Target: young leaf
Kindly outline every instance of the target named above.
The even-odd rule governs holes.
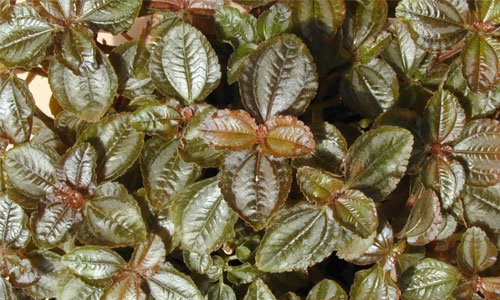
[[[72,188],[81,191],[86,191],[90,188],[94,188],[96,177],[95,171],[97,164],[97,158],[98,156],[96,150],[88,143],[82,143],[77,145],[76,145],[67,152],[62,159],[62,165],[59,169],[58,175],[59,179],[70,184]]]
[[[143,242],[138,245],[134,251],[131,259],[130,260],[129,265],[135,270],[143,274],[149,275],[164,262],[166,254],[165,246],[163,242],[159,236],[155,235],[151,235]]]
[[[319,282],[312,288],[307,296],[306,300],[334,299],[337,300],[347,300],[348,296],[342,287],[336,282],[332,280],[328,279],[324,279]]]
[[[315,146],[314,137],[309,128],[303,122],[292,116],[279,116],[272,116],[265,124],[267,127],[267,134],[264,143],[260,145],[260,149],[264,154],[279,157],[298,157],[308,155],[314,150]]]
[[[443,1],[419,0],[404,0],[398,3],[396,10],[396,16],[406,21],[417,38],[416,41],[418,45],[435,50],[444,50],[449,47],[458,43],[467,33],[466,27],[468,15],[468,6],[467,2],[463,0]]]
[[[375,238],[373,242],[365,251],[362,255],[354,259],[348,260],[358,265],[368,265],[376,262],[384,258],[388,257],[391,253],[393,245],[394,239],[393,234],[393,230],[389,222],[383,221],[384,222],[379,222],[379,226]]]
[[[35,110],[33,97],[26,83],[15,76],[11,75],[12,76],[0,76],[0,136],[6,137],[11,143],[16,144],[23,142],[28,141],[30,137],[33,118]]]
[[[291,187],[291,168],[285,160],[272,158],[264,155],[258,151],[254,150],[246,150],[248,151],[235,152],[227,156],[221,168],[219,185],[221,189],[222,194],[230,207],[247,223],[257,230],[264,228],[266,224],[285,202]]]
[[[212,116],[204,121],[198,129],[205,141],[216,149],[221,150],[230,150],[237,151],[251,148],[256,142],[256,133],[257,125],[252,117],[246,112],[242,110],[220,110]]]
[[[248,57],[238,78],[239,85],[242,102],[246,109],[256,118],[259,123],[265,123],[271,116],[279,114],[287,114],[298,115],[305,111],[311,100],[315,95],[318,85],[314,62],[307,48],[297,36],[286,34],[274,38],[262,44]]]
[[[40,247],[51,248],[61,243],[75,223],[79,222],[81,219],[81,214],[75,210],[73,208],[70,204],[55,202],[57,203],[52,203],[46,206],[42,212],[33,215],[32,223],[31,227],[34,235],[34,240]]]
[[[245,44],[254,42],[257,36],[256,29],[256,20],[254,16],[248,13],[241,13],[237,8],[225,6],[220,6],[215,11],[215,15],[214,15],[218,33],[221,40],[230,44],[236,49]]]
[[[84,246],[78,248],[71,252],[64,255],[61,261],[63,265],[76,275],[92,280],[100,280],[109,278],[119,271],[126,267],[126,263],[123,258],[113,251],[103,247],[89,246]]]
[[[457,285],[461,277],[459,270],[453,266],[438,260],[430,258],[425,258],[419,262],[412,268],[406,271],[402,276],[400,280],[400,285],[402,292],[402,299],[431,299],[436,300],[449,298]]]
[[[132,127],[138,131],[151,135],[155,134],[163,136],[174,136],[178,131],[183,119],[181,114],[178,108],[170,103],[163,104],[151,104],[143,105],[132,114],[130,122]]]
[[[146,230],[143,218],[142,219],[141,211],[136,201],[127,191],[125,187],[117,183],[111,182],[106,182],[97,187],[94,195],[90,200],[85,202],[84,213],[85,223],[92,234],[100,240],[106,241],[106,244],[115,245],[128,245],[143,241],[146,237]]]
[[[401,293],[397,285],[391,278],[388,272],[383,269],[380,265],[376,264],[369,269],[356,272],[353,285],[351,286],[350,295],[351,299],[356,300],[370,300],[385,299],[398,300]]]
[[[474,34],[466,43],[465,47],[462,53],[463,71],[464,78],[466,78],[468,85],[473,92],[486,92],[492,89],[495,85],[499,69],[498,53],[492,45],[488,42],[488,38],[478,34]]]
[[[156,299],[168,299],[203,300],[203,297],[193,281],[186,275],[178,271],[168,263],[165,263],[155,275],[147,279],[147,282],[152,296]]]
[[[141,0],[83,0],[81,4],[81,10],[78,19],[86,21],[97,28],[115,34],[122,32],[129,28],[133,23],[138,14],[141,4]]]
[[[246,294],[243,300],[276,300],[276,298],[268,287],[261,279],[257,279],[249,286]]]
[[[256,253],[256,264],[259,269],[266,272],[284,272],[304,269],[323,260],[333,252],[336,246],[335,233],[337,224],[333,221],[332,210],[326,206],[321,207],[308,203],[301,203],[289,209],[278,215],[273,225],[267,231]]]
[[[264,41],[274,37],[280,34],[288,31],[291,26],[291,13],[290,9],[286,6],[279,3],[272,6],[267,10],[259,16],[256,26],[257,34],[260,40]]]
[[[396,74],[387,63],[380,59],[375,58],[364,64],[360,63],[354,64],[351,69],[341,81],[341,94],[347,106],[354,111],[366,117],[376,117],[381,113],[386,111],[395,103],[399,96],[399,86]]]
[[[229,207],[222,197],[216,178],[211,178],[192,184],[179,193],[172,207],[172,213],[174,217],[174,222],[180,237],[182,247],[187,250],[203,254],[212,252],[221,247],[224,242],[234,236],[233,229],[234,225],[237,221],[237,217]]]
[[[382,126],[375,129],[373,129],[359,137],[350,148],[345,161],[346,171],[346,188],[355,189],[359,189],[367,196],[377,201],[381,200],[394,190],[398,182],[404,175],[412,149],[413,141],[413,135],[408,131],[399,127],[389,126]]]
[[[302,167],[297,170],[296,179],[301,191],[308,200],[320,204],[328,204],[332,200],[334,195],[342,188],[344,183],[340,180],[334,177],[334,175],[325,171],[318,169],[309,167]]]
[[[372,37],[370,37],[365,41],[357,52],[354,60],[366,64],[371,60],[376,57],[388,46],[391,41],[391,34],[386,31],[381,31],[380,33]]]
[[[152,53],[150,64],[150,70],[153,81],[159,91],[168,96],[179,97],[187,104],[202,100],[216,88],[219,83],[221,75],[217,55],[204,35],[194,27],[188,24],[183,23],[174,26],[169,29],[157,44]]]
[[[486,234],[480,227],[469,227],[462,237],[462,241],[458,247],[457,252],[457,261],[459,268],[469,274],[476,274],[494,265],[497,259],[497,248],[491,243]]]
[[[97,176],[99,181],[114,179],[124,174],[130,168],[140,155],[143,144],[143,135],[134,130],[130,125],[131,114],[122,113],[109,116],[104,118],[88,127],[80,136],[77,143],[88,142],[98,151]]]
[[[27,217],[22,208],[11,200],[5,193],[0,196],[0,244],[5,247],[14,248],[20,248],[25,246],[29,239],[30,234],[26,225]]]
[[[105,290],[104,294],[102,295],[101,299],[105,300],[124,299],[128,299],[145,300],[147,296],[141,288],[141,282],[142,280],[139,274],[131,272],[124,272],[117,278],[109,288]]]
[[[236,295],[232,288],[228,285],[224,284],[222,281],[218,281],[220,282],[216,284],[211,287],[207,292],[206,299],[209,300],[237,300]]]
[[[347,190],[339,193],[337,198],[333,200],[332,206],[334,219],[342,226],[363,238],[367,238],[374,232],[375,232],[378,226],[378,215],[373,200],[365,196],[362,192],[355,190]]]

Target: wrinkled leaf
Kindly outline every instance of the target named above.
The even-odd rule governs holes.
[[[340,225],[344,227],[363,238],[367,238],[377,229],[378,223],[378,215],[373,200],[365,196],[362,192],[355,190],[347,190],[339,193],[334,199],[331,205],[333,210],[333,216]]]
[[[106,31],[117,34],[129,28],[132,24],[138,13],[141,6],[141,0],[83,0],[81,4],[81,12],[78,18],[88,22],[97,28]]]
[[[0,195],[0,244],[4,246],[15,248],[24,246],[28,241],[30,235],[26,225],[27,221],[27,216],[21,207],[10,199],[6,194]]]
[[[462,241],[458,247],[457,252],[457,261],[458,265],[461,269],[469,274],[475,274],[484,270],[492,266],[497,261],[497,248],[491,243],[486,234],[480,227],[469,227],[462,237]]]
[[[92,280],[98,280],[110,278],[115,273],[125,268],[126,262],[115,252],[107,248],[94,246],[84,246],[78,248],[71,252],[64,255],[61,261],[63,265],[76,275]]]
[[[247,292],[243,300],[276,300],[276,298],[268,287],[261,279],[258,279],[252,283],[248,288]]]
[[[69,204],[57,202],[47,205],[41,213],[34,215],[32,227],[36,243],[42,247],[50,248],[62,242],[75,223],[81,220],[81,214]]]
[[[500,184],[488,187],[475,187],[468,185],[465,186],[461,196],[464,208],[464,215],[465,219],[469,225],[474,225],[489,228],[495,232],[500,232]]]
[[[155,275],[147,279],[147,282],[151,292],[151,294],[155,299],[198,300],[202,300],[203,298],[200,292],[192,280],[186,275],[173,268],[170,264],[166,263],[162,267]]]
[[[95,172],[97,164],[97,158],[98,156],[96,150],[88,143],[82,143],[77,145],[76,145],[67,152],[62,159],[62,166],[58,169],[60,179],[70,184],[72,188],[85,191],[95,186],[96,176]]]
[[[333,174],[315,168],[307,167],[298,168],[296,176],[298,184],[301,190],[301,191],[308,200],[321,204],[326,204],[330,203],[335,195],[343,186],[343,182],[339,179],[335,178]]]
[[[350,261],[354,263],[360,265],[366,265],[374,263],[387,256],[390,255],[394,240],[392,227],[389,222],[385,221],[379,223],[377,233],[373,242],[363,254],[359,257]]]
[[[232,288],[228,285],[224,284],[223,282],[219,282],[211,287],[207,292],[206,299],[209,300],[237,300],[236,295]]]
[[[137,273],[129,272],[127,273],[122,273],[104,293],[102,297],[103,300],[123,299],[127,299],[146,300],[146,295],[141,288],[141,278]]]
[[[377,264],[369,269],[356,272],[353,285],[351,286],[350,295],[351,299],[356,300],[361,299],[359,300],[371,299],[375,300],[380,299],[389,299],[398,300],[401,293],[397,285],[391,278],[388,272],[387,272]]]
[[[163,136],[174,136],[178,131],[183,120],[182,116],[177,107],[176,107],[168,103],[164,104],[151,104],[143,105],[132,114],[130,121],[132,127],[138,131],[151,135],[155,134]]]
[[[291,13],[290,9],[286,6],[278,3],[272,6],[267,10],[259,16],[256,25],[257,36],[263,41],[274,37],[280,34],[288,31],[291,25]]]
[[[166,253],[165,246],[163,242],[159,236],[155,235],[151,235],[147,240],[139,244],[134,251],[129,263],[132,268],[137,271],[143,274],[148,274],[153,271],[163,263],[165,259]]]
[[[215,10],[215,20],[219,36],[221,40],[232,45],[235,49],[247,43],[255,42],[257,36],[256,27],[257,21],[254,16],[248,13],[241,13],[237,8],[225,6],[221,6]]]
[[[498,53],[492,45],[488,42],[488,38],[475,33],[469,40],[468,40],[462,53],[463,71],[464,78],[466,78],[468,85],[473,92],[486,92],[492,89],[495,84],[499,69]]]

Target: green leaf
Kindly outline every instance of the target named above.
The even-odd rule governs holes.
[[[264,41],[274,37],[282,33],[289,31],[291,24],[291,12],[289,8],[285,5],[279,3],[272,6],[267,10],[259,16],[256,26],[257,34],[260,40]]]
[[[73,273],[84,278],[92,280],[98,280],[107,279],[126,267],[126,263],[121,256],[120,256],[115,252],[107,248],[94,246],[84,246],[77,248],[72,252],[65,254],[62,258],[61,263]]]
[[[151,104],[143,105],[132,114],[131,119],[131,126],[138,131],[151,135],[172,136],[176,135],[183,120],[183,118],[179,110],[179,107],[173,103],[166,103],[164,104]]]
[[[442,212],[443,224],[441,229],[438,234],[436,238],[436,240],[440,241],[448,239],[450,236],[454,234],[457,228],[457,221],[455,217],[455,216],[450,213]],[[451,208],[454,209],[454,207]]]
[[[110,32],[114,34],[117,34],[126,30],[132,25],[139,12],[142,2],[139,0],[83,0],[81,4],[81,10],[78,19],[89,22],[92,25],[98,29]]]
[[[64,20],[70,18],[75,15],[75,10],[76,8],[71,1],[59,0],[36,0],[35,2],[37,6],[41,6],[45,12],[58,19]]]
[[[347,300],[348,296],[342,287],[336,282],[332,280],[328,279],[323,279],[314,286],[309,292],[307,296],[306,300],[319,300],[324,299]]]
[[[391,255],[393,250],[392,248],[394,243],[393,230],[389,222],[383,221],[384,222],[379,222],[379,226],[375,238],[373,242],[365,251],[362,255],[352,260],[347,260],[359,265],[368,265],[376,262]],[[389,257],[388,260],[388,264],[393,263]]]
[[[362,63],[367,63],[371,60],[376,57],[388,46],[391,41],[392,37],[390,33],[386,31],[381,31],[379,34],[369,38],[365,41],[357,52],[356,55],[355,61],[358,61]]]
[[[475,2],[476,12],[478,19],[484,22],[494,23],[498,23],[500,19],[500,5],[497,1],[491,0],[476,0]]]
[[[125,299],[129,299],[146,300],[146,295],[140,286],[142,280],[138,273],[128,272],[123,275],[118,277],[108,289],[106,289],[102,297],[103,300]]]
[[[87,191],[95,187],[96,177],[95,168],[96,170],[98,156],[96,150],[88,143],[82,143],[74,146],[63,156],[61,165],[58,171],[58,179],[67,183],[74,189],[81,191]]]
[[[283,213],[279,214],[273,224],[267,231],[256,253],[256,264],[259,269],[266,272],[283,272],[306,269],[308,267],[321,261],[331,254],[336,247],[335,232],[337,224],[334,222],[331,209],[327,207],[318,207],[309,203],[301,203],[289,209],[284,210]]]
[[[355,189],[359,189],[367,196],[377,201],[382,199],[394,190],[397,184],[404,175],[412,149],[413,141],[413,135],[408,131],[399,127],[389,126],[381,126],[376,129],[372,129],[358,138],[350,148],[345,161],[346,171],[346,188]]]
[[[500,232],[500,208],[500,184],[488,187],[474,187],[466,184],[461,195],[461,199],[463,203],[464,215],[466,221],[468,225],[472,225],[479,226],[483,228],[489,228],[494,232]]]
[[[56,168],[56,163],[59,157],[55,151],[42,145],[30,143],[26,143],[17,146],[6,152],[4,156],[4,162],[5,172],[13,188],[18,192],[26,196],[36,199],[42,198],[46,195],[54,191]]]
[[[136,201],[127,191],[125,187],[117,183],[111,182],[107,182],[98,186],[92,198],[88,201],[86,201],[83,209],[84,215],[84,219],[88,228],[94,236],[110,245],[127,245],[134,244],[145,239],[147,234],[144,222],[142,218],[141,211]]]
[[[49,250],[36,250],[29,253],[29,258],[40,275],[40,279],[35,283],[27,288],[24,289],[25,293],[30,296],[37,299],[46,298],[55,298],[57,293],[57,283],[58,283],[62,268],[60,261],[62,256]]]
[[[429,300],[449,299],[453,290],[457,285],[461,277],[461,275],[458,269],[448,264],[438,260],[430,258],[425,258],[403,274],[400,280],[400,285],[402,292],[402,299],[431,299]]]
[[[261,44],[247,59],[238,78],[242,104],[260,123],[267,121],[271,116],[279,114],[287,114],[298,115],[304,112],[312,98],[315,96],[318,85],[315,67],[310,54],[306,46],[298,37],[289,34],[281,35]]]
[[[366,117],[375,117],[384,112],[394,105],[399,96],[399,86],[396,74],[387,63],[380,59],[375,58],[364,64],[360,63],[354,64],[350,71],[342,78],[340,90],[345,104],[352,110]]]
[[[212,286],[207,292],[206,299],[209,300],[237,300],[236,295],[232,288],[221,281],[220,282]]]
[[[152,295],[155,299],[192,300],[202,300],[203,297],[193,281],[186,275],[178,271],[168,263],[165,263],[159,271],[153,276],[147,279],[147,282]]]
[[[82,218],[80,213],[69,204],[57,202],[56,203],[52,203],[46,206],[43,211],[33,215],[32,224],[32,229],[34,236],[35,243],[41,247],[51,248],[62,242],[75,223],[79,222]]]
[[[14,5],[7,20],[0,23],[0,63],[10,66],[27,66],[36,65],[42,58],[45,54],[45,50],[51,41],[51,36],[54,29],[50,24],[40,17],[36,10],[28,4]]]
[[[183,251],[183,260],[188,269],[199,274],[207,274],[213,266],[213,261],[210,254],[200,254],[195,252]]]
[[[276,298],[268,287],[261,279],[257,279],[249,286],[246,294],[243,299],[244,300],[276,300]]]
[[[430,145],[439,144],[445,144],[455,141],[460,135],[465,125],[466,117],[464,112],[457,98],[449,92],[445,90],[439,90],[429,100],[424,110],[423,125],[423,137]]]
[[[99,181],[114,179],[124,174],[134,163],[140,155],[143,144],[143,135],[134,130],[130,125],[131,114],[122,113],[108,116],[93,124],[86,128],[77,141],[78,143],[87,142],[91,144],[97,151],[99,155],[97,165],[97,176]]]
[[[375,205],[372,199],[368,198],[361,192],[357,190],[346,190],[338,193],[331,204],[333,211],[333,215],[336,221],[342,226],[363,238],[369,237],[372,233],[376,231],[378,224],[378,217]]]
[[[215,22],[217,29],[219,38],[224,42],[231,44],[235,49],[245,44],[254,42],[257,37],[256,27],[257,21],[254,16],[248,13],[242,13],[236,8],[222,5],[215,9]]]
[[[461,136],[453,147],[453,154],[466,161],[469,173],[469,180],[472,184],[481,186],[492,185],[500,181],[500,121],[489,119],[478,119],[468,123],[463,131]]]
[[[151,55],[150,70],[153,81],[158,90],[162,93],[168,96],[179,97],[187,104],[202,100],[208,96],[218,85],[221,77],[220,68],[217,56],[215,52],[203,34],[191,25],[182,23],[171,27],[158,42]]]
[[[0,196],[0,244],[10,248],[21,248],[25,246],[29,240],[30,234],[26,225],[28,217],[20,206],[11,200],[5,193]]]
[[[254,265],[247,262],[241,265],[237,266],[232,266],[228,267],[227,274],[227,279],[232,283],[239,285],[244,284],[248,284],[257,279],[261,273],[258,268]]]
[[[33,117],[35,111],[34,100],[32,95],[26,83],[15,76],[4,76],[0,77],[0,136],[6,137],[11,143],[16,144],[23,142],[28,141],[30,137]]]
[[[353,285],[351,287],[350,294],[351,300],[356,300],[361,299],[365,300],[388,299],[398,300],[401,293],[397,285],[391,278],[388,272],[377,264],[369,269],[356,272]]]
[[[17,298],[17,296],[15,295],[13,290],[12,287],[8,281],[2,277],[0,277],[0,299],[3,300],[16,300]]]
[[[297,182],[301,191],[307,199],[321,205],[322,204],[329,204],[335,195],[342,187],[344,183],[340,179],[335,178],[333,174],[314,168],[305,166],[298,169],[296,174]]]
[[[416,201],[414,207],[413,207],[405,225],[401,231],[397,235],[399,238],[406,237],[409,244],[416,245],[424,245],[434,240],[435,240],[443,225],[439,199],[434,191],[431,189],[422,188],[415,193]]]
[[[220,248],[224,242],[231,238],[234,234],[233,227],[237,220],[237,216],[232,211],[224,200],[218,186],[218,182],[215,177],[192,184],[179,193],[172,207],[172,213],[174,217],[175,226],[177,227],[183,249],[203,254],[208,254]]]
[[[291,187],[291,168],[287,161],[266,156],[256,150],[247,150],[249,151],[235,152],[227,156],[220,170],[220,186],[222,194],[230,207],[246,222],[255,229],[259,230],[265,227],[267,223],[285,202]]]
[[[141,243],[136,247],[130,260],[129,265],[135,270],[142,274],[146,274],[148,275],[155,271],[165,260],[166,252],[164,243],[158,235],[150,235],[145,241]]]
[[[467,80],[468,85],[473,92],[486,92],[492,89],[495,85],[499,67],[498,53],[493,46],[495,42],[493,40],[491,45],[488,38],[478,34],[473,34],[468,40],[462,53],[463,70],[463,75]]]
[[[65,29],[61,37],[60,46],[57,50],[59,61],[76,74],[81,76],[81,71],[85,71],[87,69],[93,72],[98,66],[98,51],[94,41],[94,33],[89,29],[85,27],[73,27]]]
[[[141,171],[144,184],[148,197],[154,210],[157,211],[166,206],[170,205],[179,191],[183,190],[186,186],[193,182],[199,177],[201,170],[196,164],[184,162],[178,154],[177,149],[179,145],[179,141],[174,139],[166,140],[155,138],[148,141],[145,146],[143,154],[141,158]]]
[[[480,227],[469,227],[462,237],[462,240],[457,249],[457,261],[459,268],[469,274],[476,274],[494,265],[497,259],[497,248],[491,243],[486,234]]]
[[[40,279],[39,272],[35,269],[30,260],[19,255],[7,249],[2,249],[2,266],[3,276],[9,279],[10,283],[15,287],[20,288],[29,286],[35,283]]]
[[[227,65],[227,80],[230,85],[237,81],[248,57],[257,47],[257,45],[252,43],[248,43],[243,45],[239,47],[233,52],[229,58]]]
[[[357,259],[362,257],[365,253],[373,244],[377,235],[377,232],[373,232],[370,236],[366,238],[362,238],[343,228],[337,236],[340,246],[336,254],[338,258],[348,261],[354,261]]]

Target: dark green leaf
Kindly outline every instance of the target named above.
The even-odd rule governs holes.
[[[454,234],[457,228],[457,221],[455,217],[455,216],[450,213],[445,213],[447,212],[442,211],[442,216],[443,220],[442,223],[443,225],[436,238],[439,241],[448,239],[450,236]]]
[[[69,204],[57,202],[56,203],[52,203],[46,206],[43,211],[33,215],[32,224],[32,228],[35,242],[41,247],[51,248],[61,243],[75,223],[79,222],[81,219],[81,214]]]
[[[96,150],[88,143],[83,143],[76,145],[67,152],[62,159],[62,163],[58,171],[58,179],[70,184],[72,188],[82,191],[86,191],[95,188],[97,159],[98,156]]]
[[[59,55],[58,58],[63,64],[76,74],[81,75],[81,71],[85,71],[86,68],[93,72],[98,66],[98,51],[94,41],[94,34],[90,29],[83,27],[72,27],[65,30],[61,38],[61,44],[58,50]]]
[[[251,43],[255,41],[257,37],[256,28],[257,21],[254,16],[248,13],[241,13],[237,8],[225,6],[219,6],[215,12],[215,20],[219,37],[223,41],[232,45],[235,49],[247,43]]]
[[[492,89],[496,83],[499,70],[499,66],[498,53],[491,44],[497,43],[495,41],[491,41],[488,37],[484,37],[479,34],[474,34],[466,43],[465,47],[462,53],[463,71],[464,78],[466,78],[468,85],[473,92],[486,92]]]
[[[274,5],[267,10],[258,17],[256,28],[258,38],[263,41],[267,40],[276,36],[280,34],[288,31],[291,25],[291,13],[290,9],[286,6],[278,3]]]
[[[261,279],[258,279],[252,283],[248,288],[247,292],[243,300],[276,300],[276,298],[268,287]]]
[[[94,286],[89,284],[70,274],[63,273],[60,277],[57,288],[57,299],[64,300],[68,300],[76,298],[84,300],[100,300],[104,291],[102,287]]]
[[[155,299],[190,300],[202,300],[203,297],[193,281],[186,275],[178,271],[168,263],[165,263],[155,275],[147,279],[147,282],[151,292],[151,294]]]
[[[131,126],[138,131],[151,135],[155,134],[163,136],[174,136],[178,131],[183,119],[178,106],[173,103],[167,103],[163,104],[151,104],[143,105],[132,114],[131,119]]]
[[[40,275],[40,279],[34,284],[23,290],[30,296],[37,299],[46,298],[57,298],[57,285],[62,268],[60,261],[62,257],[58,254],[48,250],[37,250],[29,253],[29,257],[38,271]]]
[[[232,283],[239,285],[244,284],[248,284],[252,282],[258,278],[261,273],[257,267],[247,262],[241,265],[237,266],[230,266],[227,271],[227,279]]]
[[[388,46],[391,41],[392,37],[390,33],[386,31],[382,31],[377,35],[369,38],[365,41],[357,52],[355,60],[363,63],[367,63],[371,60],[376,57]]]
[[[126,264],[122,257],[115,252],[104,247],[88,246],[84,246],[78,248],[71,252],[64,255],[61,261],[63,265],[76,275],[92,280],[100,280],[109,278],[119,271],[125,268]]]
[[[12,201],[5,193],[0,196],[0,244],[10,248],[21,248],[25,246],[29,240],[30,234],[26,225],[28,217],[20,206]]]
[[[486,234],[480,227],[469,227],[462,237],[462,240],[457,250],[457,262],[459,267],[468,274],[476,274],[494,265],[497,259],[497,248],[491,243]]]
[[[142,1],[138,0],[83,0],[81,4],[81,10],[78,19],[89,22],[92,25],[101,30],[107,31],[116,34],[124,31],[132,25],[140,9]]]
[[[159,236],[155,235],[151,235],[143,242],[138,245],[134,251],[131,259],[129,265],[135,270],[145,275],[149,275],[153,272],[164,262],[166,254],[165,246],[163,242]]]
[[[296,174],[297,182],[303,194],[309,201],[313,201],[319,204],[326,204],[330,203],[335,195],[342,187],[344,183],[340,180],[334,177],[334,175],[322,170],[306,166],[298,169]]]
[[[395,282],[391,279],[390,274],[377,264],[369,269],[356,272],[353,285],[351,287],[350,294],[351,300],[374,300],[383,299],[398,300],[401,293]]]
[[[209,300],[237,300],[236,295],[232,288],[222,282],[219,282],[211,287],[207,292],[206,299]]]
[[[58,19],[68,19],[75,15],[75,11],[76,7],[75,8],[72,1],[58,0],[35,0],[36,5],[40,5],[45,12]]]
[[[347,300],[348,296],[342,287],[336,282],[332,280],[328,279],[324,279],[319,282],[312,288],[307,296],[306,300],[320,300],[324,299],[341,300]]]
[[[378,215],[373,200],[365,196],[362,192],[355,190],[348,190],[344,191],[341,191],[333,201],[331,205],[333,210],[333,216],[340,225],[344,227],[363,238],[369,237],[372,233],[376,231],[378,224]]]

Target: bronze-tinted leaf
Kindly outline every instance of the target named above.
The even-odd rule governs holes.
[[[491,243],[486,234],[480,227],[469,227],[462,237],[462,240],[457,250],[457,262],[459,267],[468,274],[476,274],[494,265],[497,259],[497,248]]]
[[[306,166],[298,169],[296,175],[297,179],[297,183],[305,197],[310,201],[313,201],[319,204],[327,204],[331,201],[337,192],[342,188],[344,184],[342,180],[338,179],[332,174],[322,170]]]
[[[496,49],[491,45],[498,42],[490,39],[479,34],[475,34],[469,38],[462,53],[463,71],[464,78],[466,78],[468,85],[473,92],[486,92],[492,89],[496,83],[499,70],[498,48]]]

